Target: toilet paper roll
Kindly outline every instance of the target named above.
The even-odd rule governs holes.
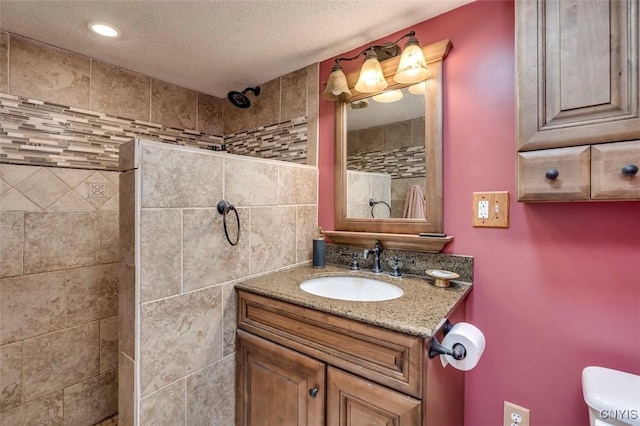
[[[451,350],[455,344],[460,344],[464,346],[466,350],[466,357],[461,360],[457,360],[449,355],[442,355],[440,356],[443,367],[450,363],[456,369],[464,371],[468,371],[472,369],[476,366],[484,351],[486,342],[483,334],[478,328],[471,324],[463,322],[454,325],[450,331],[443,339],[442,345]]]

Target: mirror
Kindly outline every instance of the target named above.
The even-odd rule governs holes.
[[[394,82],[392,78],[399,58],[395,57],[381,62],[389,86],[386,91],[400,89],[403,96],[399,101],[387,103],[376,102],[373,98],[376,94],[362,94],[353,89],[359,72],[347,74],[347,80],[353,96],[346,102],[336,103],[335,198],[335,226],[337,231],[373,232],[399,234],[442,233],[442,63],[451,48],[450,40],[444,40],[422,48],[431,73],[424,86],[424,94],[418,95],[409,92],[409,88]]]
[[[345,122],[347,134],[346,146],[347,202],[347,218],[378,219],[387,218],[403,218],[426,219],[424,195],[426,191],[425,166],[425,104],[424,83],[411,91],[406,87],[394,92],[401,99],[391,102],[379,102],[375,96],[351,102],[347,105]]]

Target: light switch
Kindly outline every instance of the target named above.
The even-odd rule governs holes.
[[[509,228],[509,191],[497,191],[495,192],[473,192],[473,227]]]

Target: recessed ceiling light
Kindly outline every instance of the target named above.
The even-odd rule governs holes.
[[[90,22],[86,24],[90,30],[100,35],[113,38],[120,36],[120,31],[115,27],[111,25],[101,22]]]

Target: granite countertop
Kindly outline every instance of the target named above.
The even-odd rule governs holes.
[[[322,269],[316,269],[306,265],[271,273],[237,283],[236,288],[320,311],[409,334],[424,337],[431,337],[439,328],[441,323],[470,292],[473,284],[452,280],[450,288],[439,288],[434,286],[430,280],[425,277],[406,275],[400,278],[392,278],[388,274],[374,275],[366,270],[352,271],[345,267],[329,265]],[[345,275],[367,277],[391,283],[401,288],[405,293],[399,298],[387,301],[369,302],[346,301],[316,296],[305,292],[299,288],[299,284],[306,279],[334,275]]]

